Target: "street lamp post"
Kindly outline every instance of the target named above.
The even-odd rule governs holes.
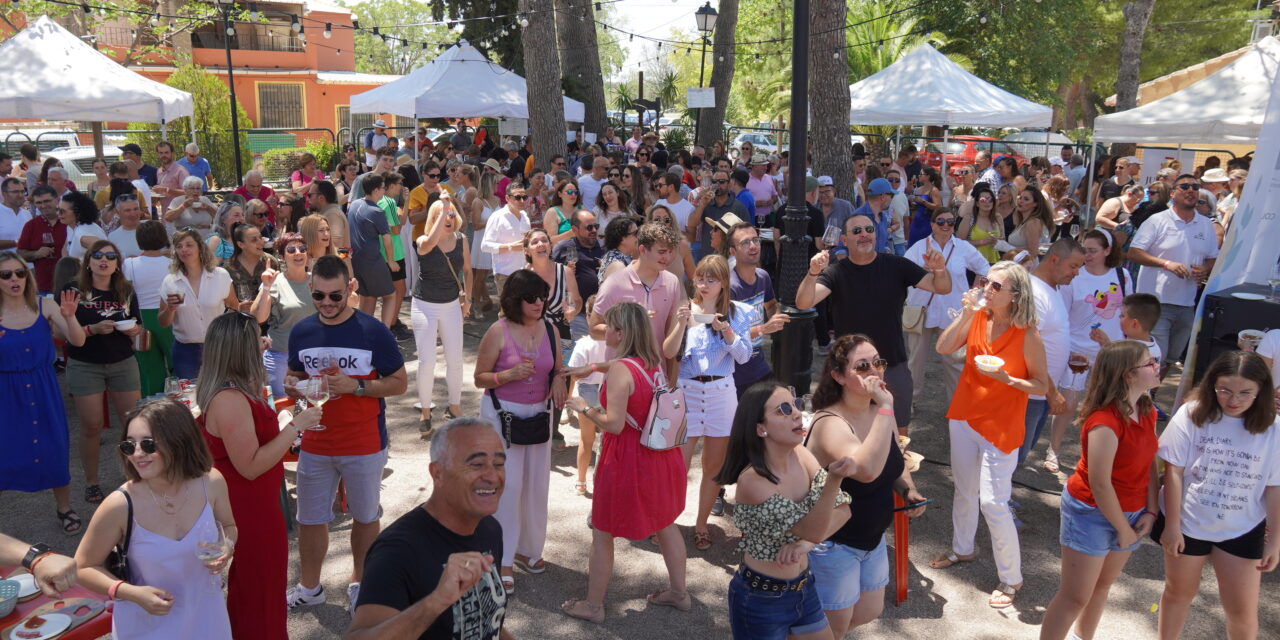
[[[780,274],[778,292],[782,308],[791,318],[781,331],[775,343],[773,362],[775,374],[779,380],[797,389],[797,394],[806,394],[810,389],[813,346],[813,319],[818,315],[814,309],[796,309],[797,290],[809,267],[809,247],[813,240],[806,232],[808,217],[805,185],[806,175],[808,102],[808,65],[810,0],[793,0],[793,48],[791,99],[791,124],[788,179],[788,196],[783,219],[785,232],[779,251]]]
[[[224,48],[226,56],[230,101],[232,136],[232,143],[234,154],[236,182],[238,186],[242,184],[243,174],[241,152],[239,141],[239,132],[236,91],[234,84],[234,77],[230,41],[236,34],[231,15],[234,5],[233,0],[217,0],[217,4],[222,11],[225,30],[224,35]]]
[[[705,77],[705,64],[709,35],[713,31],[717,17],[717,11],[711,7],[709,1],[695,12],[697,28],[702,35],[702,46],[699,83],[699,89],[703,88]],[[702,109],[698,108],[695,124],[695,132],[694,145],[699,144],[700,130],[700,124]]]

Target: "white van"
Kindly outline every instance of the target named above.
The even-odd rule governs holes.
[[[75,183],[77,187],[83,190],[97,179],[91,168],[95,159],[94,146],[78,146],[60,147],[46,153],[42,153],[42,157],[50,157],[57,158],[68,172],[70,180]],[[114,147],[104,147],[104,159],[108,165],[119,160],[119,149]]]

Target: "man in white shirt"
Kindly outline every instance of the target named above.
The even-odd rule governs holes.
[[[687,223],[695,208],[693,204],[681,196],[680,188],[682,184],[680,178],[670,172],[659,175],[657,186],[658,204],[662,204],[671,210],[679,229],[685,233],[686,237],[692,239],[692,235],[687,230]]]
[[[492,255],[493,269],[497,291],[500,296],[508,276],[525,265],[525,257],[523,253],[523,241],[525,233],[532,227],[526,212],[528,197],[524,184],[519,182],[512,182],[507,189],[507,204],[493,213],[487,222],[481,244],[481,250]]]
[[[107,239],[114,243],[121,254],[121,260],[140,255],[141,251],[136,239],[136,232],[141,220],[142,212],[140,202],[135,194],[124,194],[117,197],[114,203],[114,210],[120,225],[108,234]]]
[[[366,133],[364,137],[363,144],[365,155],[365,164],[371,167],[376,163],[378,150],[388,144],[388,135],[386,129],[386,122],[382,119],[377,119],[373,125],[373,130]],[[460,152],[466,149],[459,149]]]
[[[1072,238],[1064,237],[1055,242],[1031,275],[1038,327],[1045,348],[1046,364],[1052,391],[1048,396],[1030,396],[1026,412],[1026,435],[1018,454],[1018,464],[1022,465],[1038,440],[1048,415],[1056,416],[1052,427],[1056,431],[1069,425],[1071,417],[1067,407],[1074,398],[1074,393],[1067,399],[1057,387],[1056,382],[1065,379],[1070,351],[1070,322],[1067,302],[1059,288],[1070,284],[1084,264],[1085,253],[1081,244]],[[1051,449],[1045,460],[1052,458],[1056,462],[1056,453]]]
[[[1161,302],[1160,318],[1152,332],[1166,363],[1162,374],[1167,372],[1167,363],[1181,358],[1189,339],[1194,317],[1197,285],[1212,269],[1218,253],[1216,236],[1211,219],[1197,214],[1195,208],[1200,195],[1200,182],[1190,173],[1177,177],[1168,209],[1152,215],[1138,230],[1127,255],[1130,260],[1141,266],[1136,285],[1136,292],[1154,294]]]
[[[595,211],[597,207],[597,201],[602,185],[608,181],[607,175],[611,165],[611,161],[607,156],[602,155],[598,156],[587,156],[582,159],[581,166],[585,174],[578,178],[578,182],[582,207],[591,210]],[[590,171],[589,175],[585,171]]]
[[[24,208],[27,191],[23,180],[11,177],[4,179],[0,187],[2,194],[2,204],[0,204],[0,250],[15,250],[25,224],[32,219],[31,212]]]

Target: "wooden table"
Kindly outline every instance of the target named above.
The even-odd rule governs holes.
[[[111,633],[112,627],[111,605],[106,595],[95,593],[78,584],[68,591],[62,594],[62,599],[77,598],[92,599],[107,603],[108,609],[82,625],[57,636],[57,640],[94,640]],[[10,614],[0,619],[0,633],[21,621],[38,607],[56,601],[60,598],[50,598],[42,593],[36,597],[26,602],[20,602]],[[7,576],[15,571],[14,567],[0,567],[0,575]]]

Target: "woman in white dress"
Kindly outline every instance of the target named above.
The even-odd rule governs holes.
[[[484,229],[491,214],[502,205],[496,194],[497,175],[487,172],[480,177],[476,195],[472,200],[470,211],[470,223],[472,230],[472,244],[470,248],[472,279],[471,293],[475,296],[472,300],[471,311],[476,319],[482,318],[483,314],[495,306],[485,282],[492,270],[492,255],[482,251],[480,245],[484,235]]]

